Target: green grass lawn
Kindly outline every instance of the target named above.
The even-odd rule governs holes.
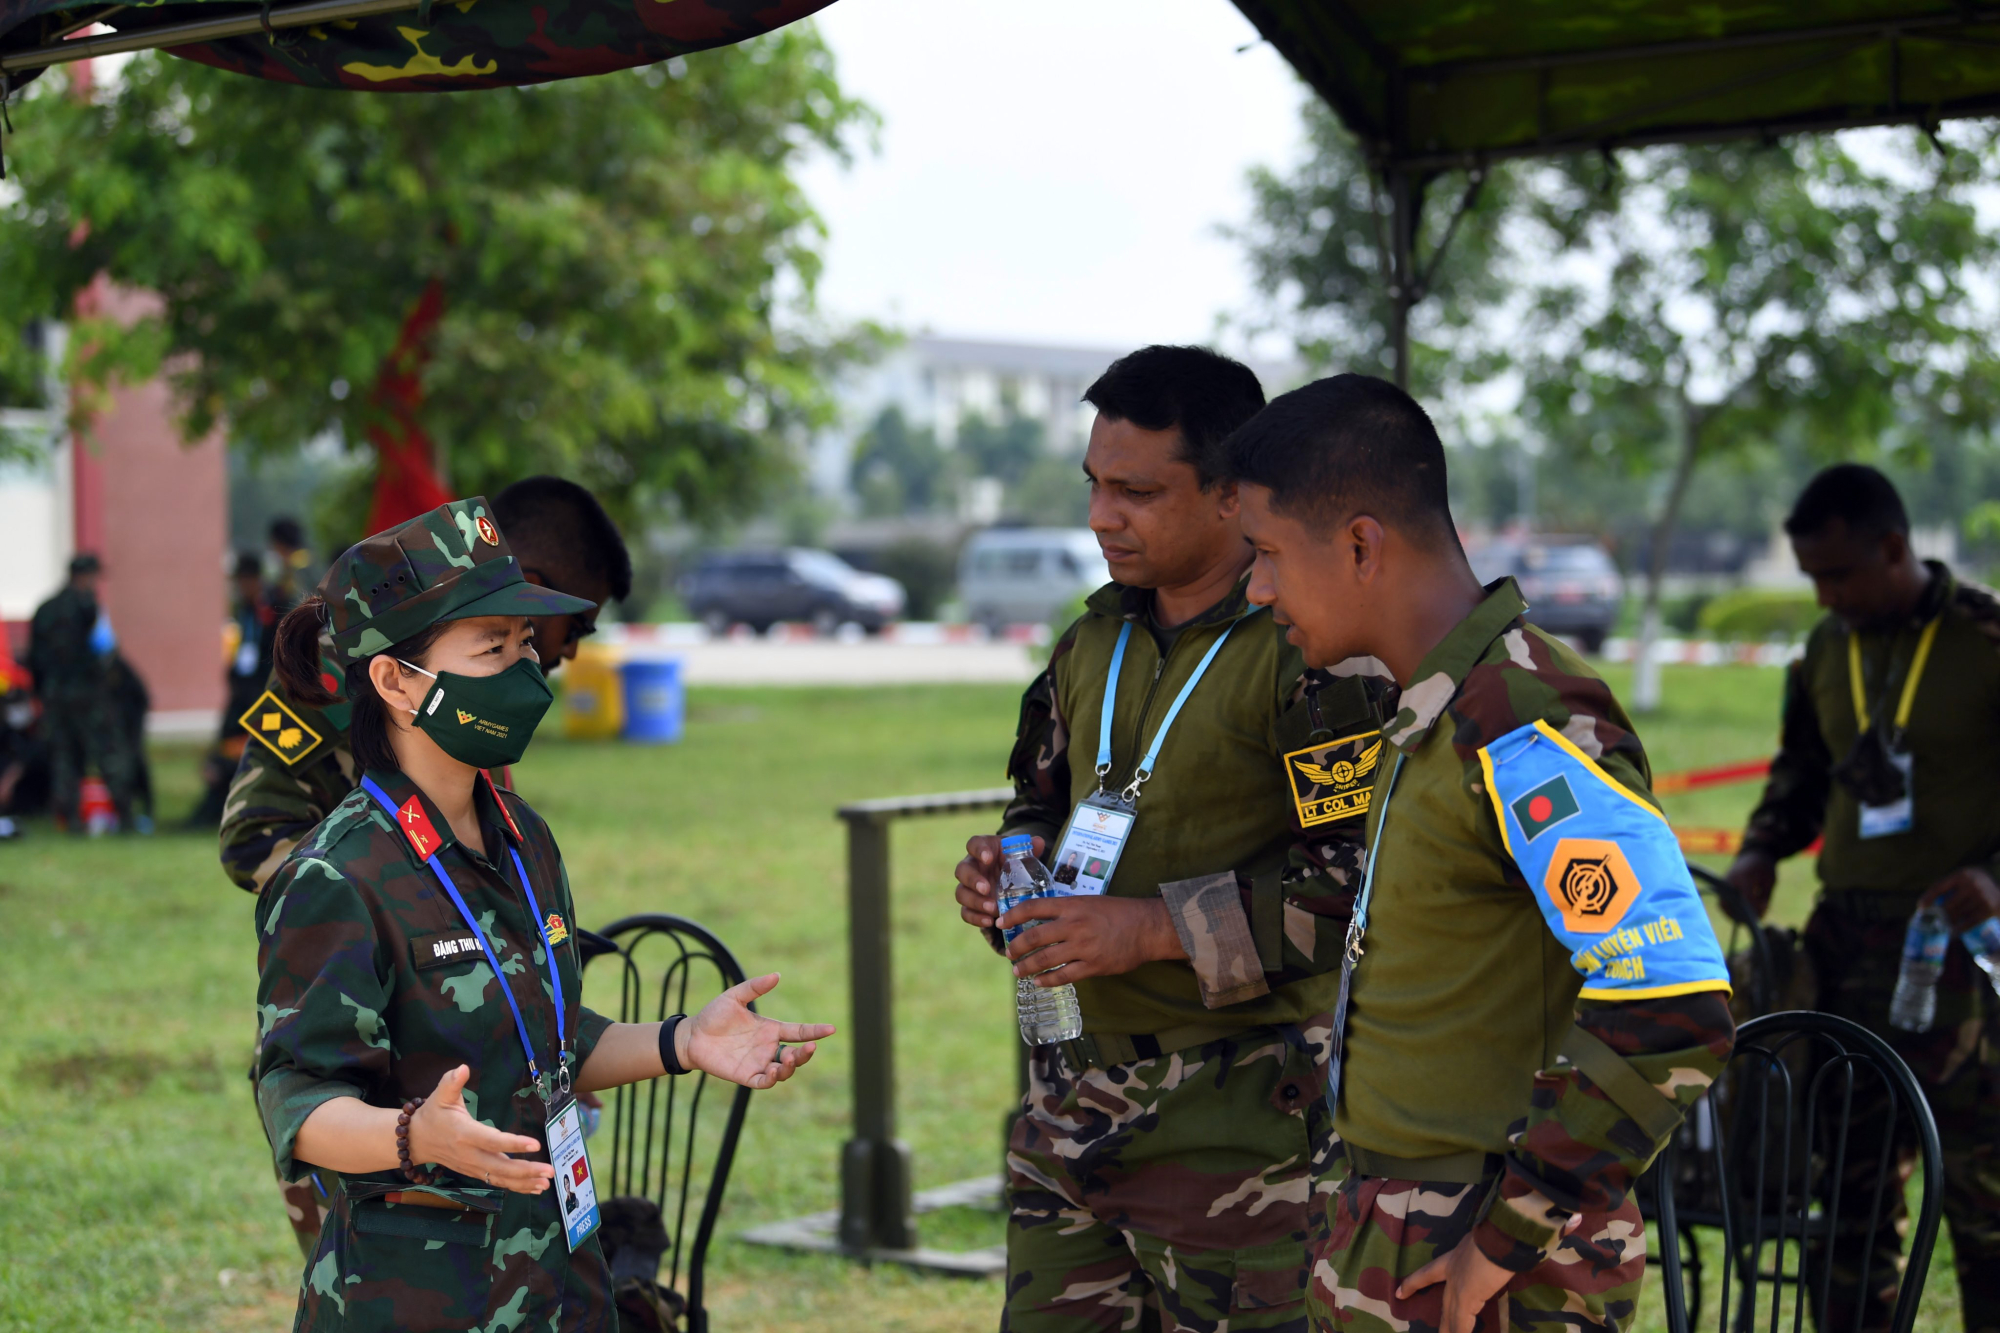
[[[250,900],[221,877],[210,836],[167,833],[146,840],[59,841],[44,824],[0,850],[0,1011],[10,1019],[0,1031],[0,1330],[275,1329],[289,1326],[300,1262],[279,1206],[246,1080],[255,971]],[[748,970],[785,973],[766,1013],[846,1022],[845,842],[832,808],[852,799],[998,785],[1011,737],[1017,696],[1011,688],[969,686],[858,690],[701,690],[693,693],[685,743],[656,749],[540,740],[516,780],[561,840],[585,925],[648,909],[695,917],[728,941]],[[778,1254],[726,1238],[749,1224],[837,1206],[837,1152],[849,1129],[849,1049],[836,1036],[798,1079],[754,1100],[711,1268],[711,1306],[718,1329],[983,1330],[996,1323],[998,1286]],[[950,872],[967,835],[990,827],[990,816],[905,821],[893,836],[901,1134],[913,1148],[919,1189],[996,1170],[1000,1118],[1013,1097],[1014,1038],[1008,976],[950,904]],[[1642,727],[1659,771],[1767,754],[1776,731],[1777,671],[1670,669],[1667,710]],[[154,754],[164,825],[195,801],[194,749],[164,747]],[[1673,818],[1705,826],[1739,824],[1755,792],[1746,786],[1674,798]],[[936,1219],[924,1239],[959,1247],[998,1239],[998,1219],[961,1213]],[[1775,915],[1802,921],[1810,891],[1810,867],[1789,865]],[[1934,1276],[1925,1324],[1938,1328],[1955,1295],[1949,1276]]]

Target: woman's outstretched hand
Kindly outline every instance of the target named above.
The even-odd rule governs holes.
[[[542,1144],[531,1137],[505,1133],[474,1119],[465,1106],[462,1092],[470,1076],[470,1067],[462,1064],[442,1075],[435,1089],[410,1119],[410,1156],[414,1163],[435,1163],[467,1177],[515,1192],[536,1194],[548,1189],[555,1170],[546,1160],[514,1158],[511,1153],[541,1154]]]
[[[788,1078],[813,1055],[818,1040],[835,1033],[832,1024],[782,1023],[754,1013],[747,1005],[776,988],[781,976],[775,973],[753,978],[728,989],[679,1026],[674,1035],[680,1064],[755,1089],[766,1089]]]

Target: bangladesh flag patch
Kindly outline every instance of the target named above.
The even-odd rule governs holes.
[[[1558,774],[1515,800],[1510,807],[1527,841],[1532,842],[1545,831],[1579,813],[1579,805],[1565,777]]]

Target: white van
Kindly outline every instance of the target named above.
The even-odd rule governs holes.
[[[969,621],[993,628],[1016,623],[1044,623],[1075,599],[1097,589],[1111,578],[1094,534],[1088,529],[988,529],[972,536],[962,552],[959,575],[959,595]]]

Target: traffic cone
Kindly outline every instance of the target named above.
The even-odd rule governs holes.
[[[92,775],[85,777],[80,787],[79,816],[89,835],[94,837],[109,832],[116,832],[119,826],[118,815],[107,785],[100,776]]]

